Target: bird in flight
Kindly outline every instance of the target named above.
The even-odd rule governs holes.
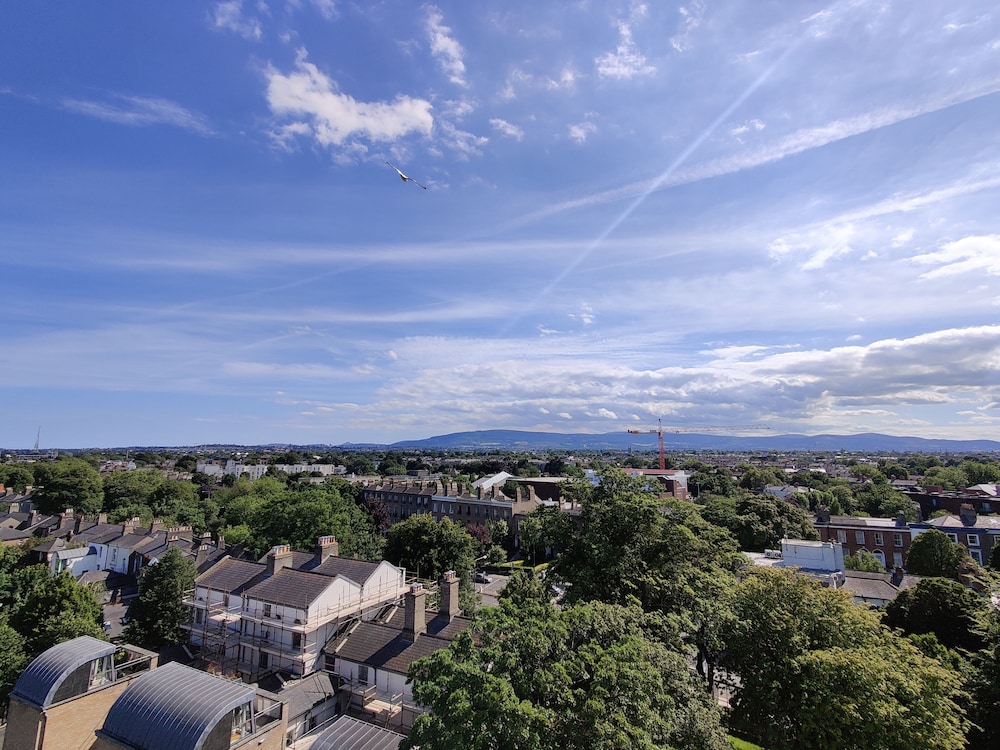
[[[404,182],[412,182],[416,185],[426,190],[428,188],[419,182],[403,173],[400,169],[391,163],[387,161],[385,163],[393,169],[400,177]]]

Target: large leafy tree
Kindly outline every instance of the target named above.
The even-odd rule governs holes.
[[[759,552],[777,546],[783,537],[813,540],[819,539],[818,534],[808,515],[800,506],[772,496],[744,494],[736,497],[712,497],[706,503],[701,515],[707,520],[729,529],[734,534],[743,550]]]
[[[956,578],[960,571],[960,566],[971,560],[965,548],[952,542],[945,533],[937,529],[930,529],[918,535],[912,542],[907,552],[905,563],[907,572],[916,575],[937,577]]]
[[[139,583],[139,594],[130,607],[130,621],[124,633],[125,640],[150,649],[156,650],[164,646],[183,642],[187,637],[181,626],[188,621],[189,612],[183,603],[184,594],[193,588],[197,573],[194,563],[176,548],[172,548],[155,563],[145,569]]]
[[[104,638],[102,608],[91,588],[79,585],[67,571],[38,581],[21,603],[15,607],[9,618],[9,623],[25,640],[25,649],[31,658],[60,642],[83,635]]]
[[[884,618],[886,625],[914,635],[933,633],[941,644],[947,647],[972,652],[985,646],[982,623],[987,611],[987,603],[983,597],[955,581],[943,578],[925,578],[911,588],[899,592],[896,598],[885,607]]]
[[[383,541],[370,515],[349,495],[344,497],[336,482],[288,488],[274,478],[264,477],[251,483],[241,479],[220,498],[224,520],[223,533],[227,541],[241,541],[257,557],[276,544],[286,544],[299,549],[311,549],[319,536],[332,535],[337,538],[341,554],[371,560],[381,559]]]
[[[0,706],[5,705],[9,695],[21,672],[28,663],[24,637],[9,625],[5,617],[0,617]]]
[[[733,598],[734,626],[728,636],[727,666],[739,675],[740,686],[732,708],[732,726],[772,750],[859,747],[889,750],[904,747],[961,749],[967,727],[959,675],[923,654],[907,640],[883,628],[876,613],[856,606],[844,591],[823,587],[819,582],[789,570],[754,569],[736,588]]]
[[[153,494],[163,483],[165,479],[162,473],[154,469],[138,469],[130,471],[116,471],[103,478],[104,506],[105,510],[114,511],[120,508],[132,505],[150,506]]]
[[[974,726],[970,734],[970,748],[977,750],[991,750],[1000,746],[1000,723],[996,720],[1000,712],[1000,611],[991,608],[984,619],[987,642],[987,646],[975,654],[972,659],[973,671],[970,682],[970,692],[973,698],[970,711]]]
[[[84,460],[76,458],[65,458],[47,466],[45,483],[33,497],[38,507],[42,512],[51,513],[59,512],[69,508],[86,513],[96,513],[101,510],[103,503],[103,490],[102,481],[96,469]]]
[[[613,469],[604,474],[598,487],[581,497],[581,533],[566,541],[566,547],[551,569],[554,578],[570,584],[565,596],[567,603],[595,600],[624,605],[634,597],[646,612],[659,612],[678,624],[698,650],[700,665],[711,686],[717,660],[724,647],[723,635],[729,618],[727,601],[731,587],[735,584],[735,572],[747,564],[730,532],[704,520],[691,503],[657,497],[641,478],[633,478]]]
[[[402,747],[430,750],[617,750],[621,748],[681,748],[697,750],[723,750],[728,747],[718,708],[692,677],[684,659],[649,634],[661,627],[634,603],[626,607],[592,602],[561,611],[532,595],[502,599],[500,606],[484,613],[473,634],[466,632],[451,646],[413,664],[410,670],[415,700],[432,710],[420,716]]]
[[[384,553],[386,559],[425,579],[438,579],[446,570],[453,570],[467,582],[475,563],[476,542],[462,524],[457,524],[446,518],[436,523],[430,514],[416,514],[393,525],[389,530]]]
[[[0,466],[0,484],[17,492],[24,492],[27,486],[32,485],[35,481],[32,472],[26,466],[20,465],[10,465],[8,466]]]

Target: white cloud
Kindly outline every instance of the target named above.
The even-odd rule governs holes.
[[[260,41],[263,35],[263,31],[259,20],[245,16],[243,9],[243,0],[226,0],[215,5],[210,14],[210,21],[213,29],[233,32],[250,41]]]
[[[130,126],[168,125],[191,131],[201,135],[211,135],[212,131],[205,117],[166,99],[115,94],[115,101],[111,103],[65,98],[61,103],[64,108],[72,111],[109,122]]]
[[[692,48],[691,38],[701,23],[705,13],[705,6],[703,0],[694,0],[689,5],[680,7],[679,12],[681,18],[679,32],[669,39],[672,47],[676,52],[686,52]]]
[[[551,78],[547,79],[547,87],[549,90],[572,89],[575,85],[577,80],[578,74],[572,66],[566,66],[561,72],[557,78]]]
[[[597,126],[591,122],[584,122],[568,126],[568,134],[570,139],[579,144],[583,144],[591,134],[597,132]]]
[[[740,125],[730,129],[730,134],[740,143],[744,142],[743,136],[751,132],[760,132],[764,130],[766,126],[763,122],[755,118],[745,122]]]
[[[524,136],[523,129],[501,118],[490,118],[490,125],[497,131],[503,135],[518,141],[522,140]]]
[[[274,115],[294,118],[292,134],[303,132],[304,125],[318,144],[325,146],[343,146],[350,138],[359,137],[378,142],[393,141],[411,134],[430,136],[434,125],[430,101],[400,95],[390,102],[363,102],[338,91],[335,83],[307,60],[304,51],[300,51],[296,64],[296,70],[286,75],[271,67],[266,70],[268,103]]]
[[[979,274],[1000,275],[1000,235],[986,235],[984,236],[970,236],[945,244],[940,250],[916,256],[910,259],[914,263],[922,265],[935,265],[939,267],[921,274],[921,278],[932,279],[968,273]]]
[[[619,42],[615,50],[595,58],[595,65],[600,78],[629,79],[651,75],[656,72],[656,68],[648,63],[633,39],[633,26],[646,15],[647,10],[645,5],[635,5],[632,10],[628,20],[620,20],[617,24],[619,35]]]
[[[463,61],[464,51],[461,45],[452,35],[452,29],[442,23],[443,15],[437,7],[432,5],[427,7],[426,29],[431,50],[433,55],[452,83],[464,87],[468,85],[465,79],[465,65]]]
[[[338,16],[335,0],[311,0],[312,4],[317,8],[322,16],[327,20],[334,20]]]

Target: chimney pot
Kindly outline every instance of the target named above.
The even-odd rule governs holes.
[[[413,583],[404,598],[404,636],[414,643],[418,636],[426,632],[426,611],[425,592],[421,583]]]

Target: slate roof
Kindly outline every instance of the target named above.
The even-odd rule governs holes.
[[[416,641],[410,641],[403,631],[404,609],[398,608],[387,623],[363,622],[346,636],[342,637],[340,645],[334,649],[339,657],[349,661],[405,675],[411,663],[450,645],[455,638],[472,624],[472,619],[460,616],[449,621],[433,612],[427,612],[427,632],[417,637]],[[326,651],[332,650],[329,643]]]
[[[298,609],[305,609],[333,584],[330,577],[308,572],[286,568],[280,570],[272,576],[250,587],[244,592],[246,597]]]
[[[333,676],[327,672],[316,672],[295,682],[286,684],[280,691],[276,691],[279,698],[288,705],[287,715],[290,721],[294,718],[306,713],[318,703],[323,702],[337,694],[337,689],[333,683]]]
[[[264,574],[267,566],[257,563],[228,557],[223,559],[196,579],[196,584],[212,590],[230,593],[241,593],[243,589],[255,582],[256,578]]]
[[[101,657],[113,654],[117,647],[107,642],[88,636],[83,636],[60,643],[48,649],[33,660],[17,680],[11,694],[37,707],[44,708],[52,705],[56,694],[66,679],[77,669]]]
[[[1000,516],[993,516],[977,515],[975,524],[966,525],[959,515],[951,514],[942,516],[917,524],[912,525],[918,528],[931,527],[946,531],[952,531],[967,530],[975,532],[992,531],[1000,531]]]
[[[380,563],[333,556],[329,558],[319,565],[312,569],[312,572],[328,576],[340,575],[360,584],[364,584],[367,580],[379,567]]]
[[[368,722],[346,715],[340,717],[329,727],[319,734],[310,746],[310,750],[397,750],[404,736],[391,730],[379,727]]]
[[[175,662],[154,669],[133,681],[111,707],[101,732],[130,747],[146,750],[196,750],[202,747],[205,739],[220,721],[231,722],[231,711],[255,699],[256,691],[252,686],[223,679]]]
[[[814,519],[814,525],[846,526],[871,528],[882,531],[897,528],[897,522],[895,518],[860,517],[855,516],[831,516],[829,522],[825,522]]]

